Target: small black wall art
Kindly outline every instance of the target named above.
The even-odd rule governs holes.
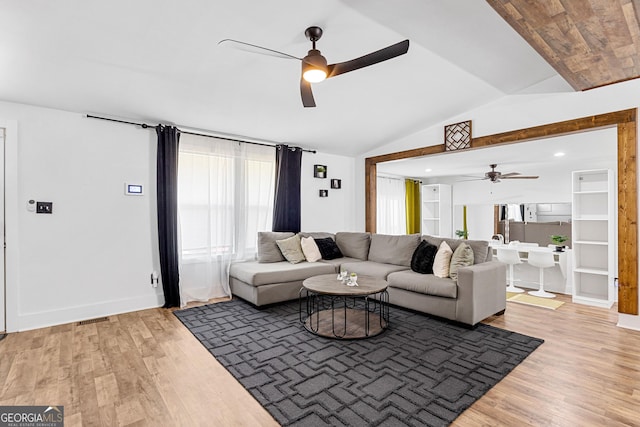
[[[320,189],[319,192],[319,197],[328,197],[328,190],[326,189]]]
[[[331,179],[331,188],[334,189],[341,189],[341,180],[339,179]]]
[[[327,176],[327,166],[325,165],[314,165],[314,177],[317,178],[326,178]]]

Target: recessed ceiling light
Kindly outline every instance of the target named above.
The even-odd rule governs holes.
[[[424,170],[426,171],[424,172],[430,172],[433,170],[429,168],[428,168]]]
[[[553,155],[556,157],[561,157],[565,156],[565,153],[563,152],[557,152]]]

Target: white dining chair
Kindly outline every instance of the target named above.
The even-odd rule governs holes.
[[[534,250],[530,250],[528,254],[528,263],[531,265],[539,268],[539,290],[527,292],[531,295],[544,298],[556,298],[555,294],[548,292],[544,290],[544,269],[555,266],[553,253],[549,251]]]
[[[525,291],[523,289],[519,288],[514,285],[514,265],[522,263],[519,254],[518,250],[514,248],[497,248],[497,257],[499,261],[508,264],[509,268],[509,284],[506,289],[507,292],[518,293],[522,293]]]

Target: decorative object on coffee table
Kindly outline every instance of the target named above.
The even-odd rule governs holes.
[[[317,178],[326,178],[327,176],[327,166],[325,165],[314,165],[314,177]]]

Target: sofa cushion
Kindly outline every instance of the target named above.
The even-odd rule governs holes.
[[[449,277],[450,262],[453,252],[445,240],[440,245],[437,252],[434,260],[433,269],[433,273],[436,277],[445,278]]]
[[[338,232],[335,236],[336,243],[345,257],[355,258],[366,261],[369,253],[371,234],[367,232]]]
[[[276,240],[282,240],[291,237],[295,234],[291,232],[258,232],[258,262],[263,263],[280,262],[285,260],[285,259],[276,243]]]
[[[295,235],[286,239],[276,240],[276,243],[285,259],[291,263],[295,264],[300,262],[305,261],[305,256],[302,250],[301,246],[300,237]]]
[[[410,267],[413,254],[420,242],[420,234],[402,235],[395,235],[373,234],[371,237],[371,242],[368,256],[368,260],[376,262]]]
[[[343,255],[335,242],[332,238],[323,238],[319,239],[314,239],[317,245],[322,256],[322,259],[329,260],[343,257]]]
[[[429,295],[450,298],[457,298],[457,286],[455,282],[448,278],[440,278],[430,274],[421,274],[408,270],[390,273],[387,279],[390,287],[402,289],[413,292]]]
[[[230,276],[252,286],[257,286],[297,281],[301,281],[312,276],[324,274],[330,274],[335,273],[334,267],[328,264],[303,262],[296,264],[292,264],[286,261],[274,263],[261,263],[253,261],[232,263],[230,269]]]
[[[349,272],[349,273],[354,272],[360,275],[369,276],[384,279],[386,279],[389,274],[397,271],[408,270],[408,267],[391,264],[387,264],[370,261],[359,261],[355,262],[346,262],[341,264],[341,268]]]
[[[451,258],[449,277],[453,280],[457,280],[458,273],[458,269],[464,267],[469,266],[474,264],[474,253],[472,249],[469,245],[465,243],[461,243],[455,250]]]
[[[438,247],[429,243],[426,241],[422,241],[414,251],[411,262],[411,270],[418,273],[425,274],[433,274],[433,265],[436,253],[437,253]]]
[[[478,264],[484,262],[491,261],[492,257],[492,250],[490,250],[488,242],[480,240],[472,240],[454,239],[442,238],[426,235],[422,237],[423,239],[434,245],[439,246],[442,241],[446,241],[452,250],[454,250],[463,242],[471,246],[474,253],[474,264]]]
[[[316,262],[322,259],[322,257],[318,247],[315,242],[314,238],[309,236],[310,237],[303,237],[299,240],[301,240],[301,247],[305,257],[308,262]]]
[[[351,263],[364,262],[360,260],[355,258],[347,257],[340,257],[342,258],[337,258],[330,260],[321,260],[322,263],[326,263],[334,266],[336,274],[340,271],[340,267],[345,263]]]

